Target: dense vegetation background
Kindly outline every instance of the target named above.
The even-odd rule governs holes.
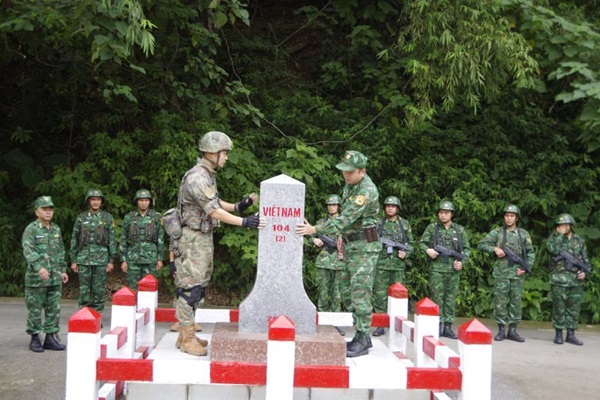
[[[525,319],[549,320],[551,304],[544,242],[558,213],[569,212],[576,218],[576,232],[586,239],[595,272],[587,281],[581,321],[600,323],[600,186],[600,9],[598,1],[456,0],[339,0],[319,1],[151,0],[4,0],[0,6],[1,64],[0,237],[0,296],[22,296],[24,267],[19,236],[33,217],[31,203],[40,194],[52,195],[57,206],[54,220],[62,226],[67,244],[76,214],[82,210],[85,191],[92,186],[104,190],[108,209],[120,224],[136,190],[144,186],[154,192],[158,211],[173,207],[181,175],[196,162],[198,138],[208,130],[224,130],[236,144],[218,181],[223,198],[234,201],[259,188],[260,181],[283,172],[307,185],[306,212],[310,222],[323,215],[325,195],[340,192],[344,182],[334,165],[346,149],[356,149],[369,156],[369,173],[383,196],[398,195],[418,237],[433,218],[440,199],[452,199],[458,210],[454,219],[467,227],[473,247],[493,227],[501,223],[500,209],[509,201],[519,205],[523,214],[520,225],[531,231],[537,254],[534,273],[526,279]],[[217,252],[213,286],[236,304],[254,283],[257,233],[224,226],[217,234]],[[475,250],[463,275],[458,313],[467,316],[487,316],[492,312],[490,259]],[[427,268],[422,253],[410,265],[407,284],[416,299],[427,295]],[[305,246],[305,284],[314,295],[314,249]],[[173,290],[166,268],[161,278],[162,291]]]

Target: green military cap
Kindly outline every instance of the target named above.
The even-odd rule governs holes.
[[[203,137],[199,140],[198,145],[200,151],[203,152],[213,153],[217,153],[224,150],[229,151],[233,148],[233,143],[229,136],[223,132],[217,131],[210,131],[203,135]]]
[[[560,214],[557,218],[555,222],[555,225],[565,224],[569,224],[573,226],[575,225],[575,221],[573,217],[569,214],[565,213],[564,214]]]
[[[343,171],[351,171],[355,169],[361,169],[366,168],[367,164],[367,157],[358,151],[353,151],[351,150],[346,152],[343,158],[343,161],[337,164],[336,168]]]
[[[137,191],[135,196],[134,198],[134,202],[135,204],[138,199],[142,199],[146,198],[151,200],[153,199],[151,194],[149,190],[145,189],[141,189]]]
[[[440,210],[446,210],[454,212],[455,210],[453,203],[450,201],[445,200],[441,202],[438,208],[438,212]]]
[[[397,208],[401,208],[401,204],[399,199],[395,196],[389,196],[385,199],[384,204],[385,205],[395,205],[399,207]]]
[[[88,190],[88,191],[84,202],[87,203],[90,197],[100,197],[104,202],[104,196],[101,190],[95,189]]]
[[[508,204],[503,210],[503,214],[508,213],[513,213],[517,215],[519,217],[521,217],[521,215],[519,207],[513,204]]]
[[[49,196],[40,196],[35,200],[34,205],[35,209],[42,207],[54,207],[54,205],[51,197]]]
[[[336,194],[333,194],[329,195],[326,201],[327,206],[328,205],[333,204],[341,205],[341,201],[340,197]]]

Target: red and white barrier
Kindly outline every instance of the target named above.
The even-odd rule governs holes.
[[[294,323],[285,316],[281,315],[269,324],[267,350],[266,400],[293,400],[295,359],[295,328]]]

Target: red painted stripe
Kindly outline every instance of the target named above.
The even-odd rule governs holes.
[[[141,353],[141,359],[146,359],[148,356],[150,351],[149,346],[141,346],[136,349],[136,350],[137,353]]]
[[[437,346],[445,346],[445,344],[431,336],[424,336],[423,339],[423,352],[429,356],[431,358],[435,360],[436,345]]]
[[[147,292],[157,292],[158,290],[158,281],[155,277],[150,274],[147,274],[143,279],[138,282],[138,291]]]
[[[136,306],[136,295],[131,289],[127,287],[123,287],[113,295],[112,302],[113,305],[126,306]]]
[[[458,334],[458,340],[459,340],[466,344],[492,344],[492,335],[490,330],[484,325],[475,318],[474,318],[469,321],[463,324],[459,327]]]
[[[68,332],[87,333],[96,333],[100,331],[101,327],[101,315],[93,309],[85,307],[75,313],[69,320],[68,325]]]
[[[106,381],[110,380],[123,381],[153,381],[153,360],[143,359],[117,359],[111,358],[109,359],[99,359],[96,363],[96,379]]]
[[[428,298],[426,297],[418,302],[415,307],[415,314],[420,315],[439,316],[439,306]]]
[[[157,308],[155,311],[155,321],[158,322],[177,322],[177,320],[175,316],[175,309],[173,308]]]
[[[115,398],[118,399],[122,395],[124,391],[125,383],[124,381],[117,381],[119,382],[114,382],[116,385],[116,394]]]
[[[374,327],[385,327],[383,328],[389,327],[390,322],[388,314],[383,314],[373,313],[372,315],[371,326]]]
[[[143,308],[138,310],[138,313],[143,313],[144,317],[143,319],[144,323],[143,324],[144,326],[147,325],[150,319],[150,315],[149,317],[150,312],[149,308]]]
[[[294,387],[308,387],[331,388],[349,388],[349,367],[345,366],[312,366],[296,365],[294,372]]]
[[[269,325],[268,334],[268,340],[279,341],[295,341],[295,326],[293,322],[283,314],[274,320],[270,321]]]
[[[233,309],[231,310],[230,311],[230,322],[235,323],[239,322],[239,310],[237,309]]]
[[[116,335],[117,337],[117,349],[120,349],[127,341],[128,336],[127,329],[124,327],[117,327],[115,328],[109,332],[109,335]]]
[[[98,358],[107,358],[107,345],[105,344],[101,344],[100,347],[100,357]]]
[[[399,299],[408,299],[408,291],[405,286],[404,287],[401,283],[397,282],[389,287],[388,290],[388,296]]]
[[[403,360],[407,360],[410,358],[404,354],[405,353],[399,352],[394,352],[393,354],[399,359]]]
[[[224,383],[235,384],[258,385],[266,386],[266,364],[235,363],[216,362],[211,362],[210,373],[211,383]]]
[[[462,383],[462,374],[460,369],[432,368],[427,368],[407,367],[407,389],[420,389],[443,390],[460,390]]]
[[[403,332],[403,322],[408,319],[404,317],[397,316],[396,318],[395,316],[395,330],[398,332]]]
[[[451,368],[460,368],[461,363],[460,361],[460,357],[458,356],[452,356],[448,358],[448,367]]]

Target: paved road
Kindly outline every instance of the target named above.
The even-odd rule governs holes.
[[[580,347],[567,344],[559,346],[552,343],[554,333],[549,323],[532,323],[524,322],[518,331],[528,340],[523,344],[508,341],[494,342],[493,357],[492,399],[497,400],[505,399],[518,400],[561,400],[571,398],[593,398],[600,390],[598,380],[598,355],[600,351],[600,326],[585,326],[578,331],[578,337],[584,341],[584,346]],[[28,350],[29,336],[25,333],[26,313],[23,298],[0,298],[0,399],[55,400],[64,399],[66,352],[47,352],[37,354]],[[72,301],[63,301],[61,327],[63,342],[67,342],[67,320],[76,310],[76,303]],[[103,315],[103,334],[107,333],[110,322],[110,306]],[[169,324],[159,324],[157,335],[159,339],[168,330]],[[443,338],[444,342],[457,351],[456,341]],[[493,323],[484,319],[484,324],[495,330]]]

